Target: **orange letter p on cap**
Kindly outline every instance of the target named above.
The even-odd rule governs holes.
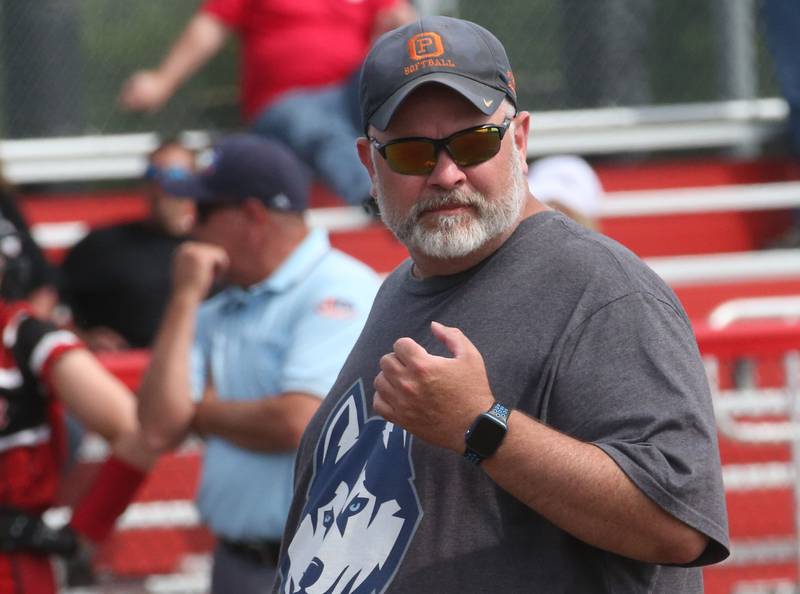
[[[444,49],[441,38],[437,33],[431,32],[424,32],[411,37],[408,41],[409,54],[412,60],[420,60],[439,56],[444,53]]]

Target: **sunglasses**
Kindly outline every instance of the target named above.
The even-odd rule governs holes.
[[[192,172],[185,168],[172,166],[163,168],[150,164],[145,171],[145,179],[152,181],[158,182],[166,180],[182,180],[191,176]]]
[[[228,201],[221,202],[196,202],[195,219],[196,224],[204,224],[210,219],[213,214],[222,210],[239,207],[237,203]]]
[[[431,173],[437,164],[439,152],[444,149],[456,164],[461,167],[473,166],[491,159],[499,152],[502,140],[513,118],[506,117],[501,124],[489,124],[472,127],[459,131],[445,138],[435,139],[424,137],[410,137],[395,139],[382,144],[373,137],[368,138],[394,172],[406,175],[426,175]]]

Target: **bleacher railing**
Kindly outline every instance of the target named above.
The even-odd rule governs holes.
[[[698,344],[706,364],[723,454],[723,470],[732,530],[732,557],[720,567],[707,569],[707,583],[715,573],[738,571],[741,577],[734,582],[732,589],[718,590],[719,594],[759,594],[798,593],[797,572],[800,565],[800,417],[800,296],[777,300],[773,298],[738,300],[721,305],[710,317],[710,323],[695,325]],[[789,509],[778,510],[775,495],[788,489],[791,495]],[[777,519],[770,520],[775,534],[761,534],[762,515],[776,515]],[[743,464],[726,458],[726,453],[737,450],[749,461]],[[743,517],[754,507],[759,510],[753,518]],[[742,506],[743,497],[760,503]],[[776,570],[782,577],[774,577]]]
[[[669,105],[538,112],[533,112],[528,150],[529,158],[558,153],[571,153],[583,155],[706,149],[726,149],[750,153],[757,152],[763,144],[779,135],[784,129],[789,109],[782,98],[757,99]],[[131,179],[140,177],[145,170],[147,154],[157,146],[158,136],[151,134],[109,135],[0,141],[0,161],[9,180],[17,184],[44,183],[83,180]],[[195,148],[207,147],[213,135],[203,131],[184,132],[183,141]]]

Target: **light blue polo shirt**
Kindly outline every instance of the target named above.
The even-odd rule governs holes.
[[[325,231],[313,230],[278,269],[262,282],[245,289],[235,287],[226,289],[201,306],[191,358],[191,375],[194,399],[200,399],[207,378],[211,377],[221,400],[254,400],[287,392],[304,392],[324,397],[330,389],[365,322],[380,281],[376,273],[362,263],[331,247]],[[197,502],[201,516],[215,534],[234,540],[266,539],[278,541],[281,536],[292,495],[294,453],[270,454],[244,450],[220,438],[207,439]]]

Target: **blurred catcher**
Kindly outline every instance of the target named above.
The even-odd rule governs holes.
[[[3,177],[2,164],[0,162],[0,218],[14,227],[19,237],[20,247],[20,255],[15,259],[14,272],[18,277],[14,283],[3,283],[6,288],[0,296],[4,300],[25,299],[38,314],[49,317],[58,301],[56,287],[56,273],[47,261],[39,246],[32,237],[26,221],[17,205],[17,190]]]
[[[140,438],[133,395],[93,357],[73,334],[37,317],[27,302],[0,300],[0,326],[2,333],[0,362],[0,593],[52,594],[56,592],[56,581],[50,558],[56,554],[67,559],[68,566],[107,536],[144,479],[154,457]],[[97,433],[107,441],[112,452],[74,508],[72,519],[66,527],[54,528],[43,522],[41,514],[55,503],[61,480],[61,463],[66,450],[63,406],[87,428]],[[13,294],[13,284],[21,278],[18,273],[21,242],[15,226],[0,219],[0,295]]]

